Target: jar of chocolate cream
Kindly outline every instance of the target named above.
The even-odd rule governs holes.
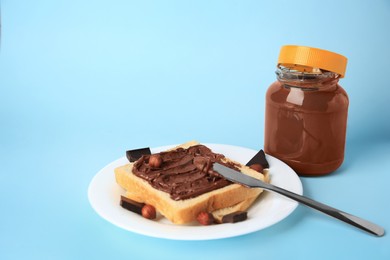
[[[282,47],[279,55],[276,73],[278,79],[268,89],[266,95],[265,124],[265,133],[264,148],[265,152],[285,162],[300,175],[312,176],[328,174],[336,170],[342,163],[344,159],[348,107],[349,101],[347,93],[338,83],[340,78],[344,78],[347,62],[347,58],[339,54],[321,49],[308,47],[287,45]]]

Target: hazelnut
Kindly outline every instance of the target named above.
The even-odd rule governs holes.
[[[151,205],[147,204],[143,206],[141,212],[143,217],[147,218],[148,219],[155,219],[156,217],[156,209]]]
[[[214,218],[212,214],[210,213],[204,212],[200,212],[198,216],[197,217],[197,221],[202,225],[210,225],[214,222]]]
[[[258,164],[253,164],[249,166],[250,168],[256,171],[261,173],[263,172],[263,168],[262,165]]]
[[[162,164],[163,161],[161,155],[157,154],[154,154],[150,156],[149,161],[149,166],[153,168],[159,168]]]

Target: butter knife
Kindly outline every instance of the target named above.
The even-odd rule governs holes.
[[[303,204],[319,211],[356,227],[376,236],[380,237],[384,235],[385,232],[383,228],[373,223],[350,214],[313,200],[304,196],[302,196],[284,189],[257,179],[227,167],[218,163],[214,163],[213,169],[225,178],[233,182],[252,188],[262,188],[266,190],[278,193]]]

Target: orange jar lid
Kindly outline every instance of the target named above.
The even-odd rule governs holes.
[[[316,69],[320,69],[330,71],[339,74],[342,79],[345,75],[347,63],[347,59],[345,56],[329,51],[316,48],[302,46],[290,45],[286,45],[281,48],[278,60],[278,66],[282,66],[304,72],[313,72],[313,68]]]

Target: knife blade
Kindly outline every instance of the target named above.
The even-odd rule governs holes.
[[[384,228],[381,227],[371,222],[345,212],[298,194],[292,192],[268,183],[262,181],[240,172],[227,167],[218,163],[214,163],[213,169],[225,178],[233,182],[252,188],[260,188],[280,194],[305,205],[344,222],[379,237],[383,236],[385,232]]]

